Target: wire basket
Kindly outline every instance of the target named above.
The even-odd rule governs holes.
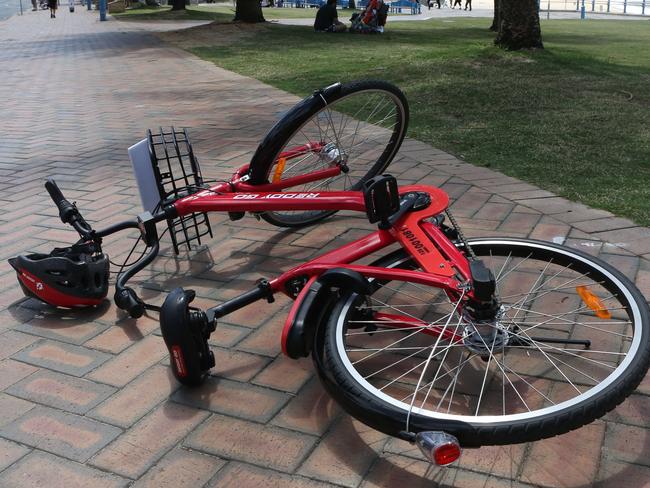
[[[199,163],[193,152],[186,128],[179,130],[172,127],[166,128],[160,127],[158,133],[153,133],[150,129],[146,132],[154,174],[163,206],[208,187],[203,181]],[[171,219],[166,219],[173,245],[174,251],[178,256],[180,246],[186,245],[189,251],[195,245],[201,245],[201,238],[205,236],[213,237],[210,221],[207,213],[193,213],[188,215]]]

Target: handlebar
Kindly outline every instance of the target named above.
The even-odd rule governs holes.
[[[63,194],[54,180],[49,177],[45,183],[45,187],[59,211],[59,215],[62,222],[69,224],[78,232],[83,239],[89,239],[93,232],[92,228],[81,215],[76,206],[68,201],[63,195]]]
[[[75,206],[68,201],[63,195],[56,182],[52,179],[48,178],[45,184],[46,189],[59,210],[59,215],[63,223],[72,223],[75,215],[78,212]]]
[[[116,282],[114,300],[118,307],[128,312],[131,317],[136,318],[142,316],[147,308],[158,308],[146,304],[138,296],[134,290],[126,286],[127,281],[154,260],[159,251],[158,236],[156,230],[156,223],[166,218],[165,212],[160,212],[154,215],[147,213],[140,215],[138,219],[130,220],[118,223],[101,230],[95,231],[85,220],[75,205],[67,200],[54,180],[50,178],[45,182],[45,187],[59,211],[59,215],[63,223],[72,225],[84,241],[92,240],[98,245],[98,249],[101,253],[101,242],[102,238],[122,230],[133,228],[140,229],[147,245],[152,249],[122,273],[119,274]]]

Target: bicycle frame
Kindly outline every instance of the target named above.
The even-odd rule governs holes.
[[[287,353],[286,340],[295,313],[311,284],[324,272],[334,269],[346,269],[368,278],[380,280],[405,280],[443,289],[452,298],[458,298],[462,290],[467,290],[471,275],[467,259],[446,237],[439,227],[425,220],[445,211],[450,200],[445,192],[437,188],[419,185],[400,187],[400,193],[419,192],[428,194],[432,202],[426,209],[406,213],[387,230],[379,230],[291,269],[269,281],[267,290],[254,289],[230,300],[210,310],[213,319],[230,313],[255,301],[279,292],[283,293],[296,301],[284,327],[282,343],[283,351]],[[348,210],[366,212],[363,192],[356,191],[279,192],[286,188],[339,174],[341,168],[335,167],[310,173],[276,183],[253,186],[241,179],[248,169],[244,166],[237,171],[230,182],[218,184],[210,188],[180,199],[172,204],[178,217],[197,212],[212,212],[216,211],[243,212],[326,210]],[[398,242],[417,262],[423,270],[391,269],[352,263]],[[414,327],[417,320],[404,316],[399,320],[386,314],[386,318],[397,327]],[[426,333],[457,341],[461,339],[451,332],[442,330],[437,327],[429,327]],[[289,283],[300,278],[305,284],[300,293],[296,294],[289,290]]]
[[[184,216],[192,213],[221,211],[234,212],[257,212],[285,210],[348,210],[366,212],[366,207],[362,191],[354,191],[280,192],[284,189],[340,174],[342,170],[338,166],[305,174],[275,183],[254,186],[246,183],[244,177],[248,170],[248,164],[237,171],[230,182],[224,182],[176,201],[173,206],[178,216]],[[455,274],[453,267],[460,271],[466,280],[471,276],[465,259],[439,230],[435,225],[429,224],[420,225],[421,221],[434,216],[444,211],[449,203],[448,194],[437,188],[419,185],[401,187],[401,194],[412,192],[425,192],[431,197],[431,204],[424,210],[408,213],[393,226],[388,233],[392,238],[383,245],[352,259],[348,259],[346,252],[336,254],[330,262],[349,263],[395,242],[400,242],[427,272],[439,276],[451,277]],[[303,147],[282,153],[288,158],[304,154],[307,148],[314,150],[317,144],[309,144]],[[360,246],[365,247],[366,238],[349,244],[350,249]],[[431,242],[440,247],[440,252],[436,247],[426,246],[426,242]],[[379,231],[383,239],[387,239],[386,231]],[[428,280],[424,283],[435,284]],[[372,234],[368,239],[373,240]]]
[[[134,317],[140,317],[146,309],[163,310],[144,303],[126,284],[135,274],[153,261],[158,253],[160,245],[155,223],[195,214],[219,211],[242,215],[246,212],[351,210],[366,213],[372,222],[380,221],[379,230],[291,269],[243,294],[205,311],[205,319],[214,328],[217,319],[261,299],[273,300],[272,295],[280,292],[296,300],[283,330],[283,351],[289,356],[286,342],[293,326],[293,319],[300,311],[307,293],[323,274],[336,271],[339,277],[327,286],[327,291],[346,284],[336,282],[342,273],[362,287],[370,286],[369,280],[386,281],[406,281],[442,289],[451,300],[475,301],[471,270],[467,258],[445,235],[439,225],[427,220],[445,211],[449,203],[448,194],[437,188],[420,185],[409,185],[398,189],[394,180],[384,177],[369,183],[379,189],[378,196],[372,196],[374,190],[354,191],[282,191],[292,187],[336,176],[347,170],[345,165],[333,164],[329,167],[285,179],[281,177],[287,160],[294,159],[313,151],[322,152],[322,143],[310,142],[282,153],[277,161],[271,183],[252,185],[248,183],[248,165],[242,166],[230,180],[168,202],[155,215],[145,212],[135,221],[125,221],[98,231],[92,230],[74,206],[65,199],[54,182],[50,181],[46,186],[59,209],[62,220],[73,225],[85,241],[101,242],[101,238],[128,228],[139,228],[150,250],[117,277],[115,303]],[[397,242],[423,271],[355,264],[360,260]],[[407,328],[416,326],[425,329],[424,333],[460,342],[462,337],[437,326],[419,321],[411,317],[379,313],[378,320],[385,320],[388,327]],[[392,201],[388,207],[383,207],[384,198]],[[374,207],[371,212],[366,205]]]

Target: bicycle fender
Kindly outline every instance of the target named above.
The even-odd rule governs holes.
[[[325,271],[318,279],[318,282],[322,283],[330,287],[334,287],[346,289],[362,295],[370,294],[373,290],[372,286],[364,276],[357,272],[346,268],[336,268]]]
[[[331,96],[338,94],[341,88],[341,83],[336,83],[325,88],[316,91],[294,106],[280,118],[267,134],[257,148],[248,167],[251,168],[262,165],[267,161],[273,159],[280,149],[277,142],[285,140],[291,134],[285,134],[285,132],[290,132],[303,123],[316,111],[327,105]],[[266,183],[266,181],[254,181],[251,179],[250,183],[254,185]],[[292,123],[286,124],[290,119]]]
[[[313,346],[314,336],[319,326],[326,317],[329,303],[334,296],[332,288],[342,288],[361,294],[368,294],[371,290],[371,285],[360,273],[344,268],[336,268],[327,271],[318,277],[312,277],[301,291],[296,300],[286,320],[282,336],[282,351],[292,359],[309,356]]]

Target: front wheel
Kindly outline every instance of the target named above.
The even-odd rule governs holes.
[[[615,407],[638,386],[650,364],[650,314],[646,300],[627,278],[603,261],[578,251],[548,243],[524,239],[488,238],[469,241],[473,250],[495,274],[500,308],[496,318],[488,323],[475,323],[463,309],[463,303],[453,301],[440,289],[403,281],[375,282],[375,292],[368,296],[347,293],[334,305],[330,319],[317,344],[321,373],[327,387],[348,411],[370,425],[394,436],[403,431],[443,430],[457,436],[462,445],[473,446],[527,442],[557,435],[589,423]],[[400,251],[377,264],[389,268],[416,268],[412,260]]]
[[[294,177],[303,176],[334,169],[334,174],[312,181],[291,186],[288,191],[307,192],[360,190],[363,182],[384,171],[395,156],[404,138],[408,122],[408,105],[404,94],[395,86],[384,81],[366,80],[330,87],[309,97],[289,111],[273,128],[260,145],[250,164],[250,184],[280,183]],[[266,221],[276,226],[293,227],[311,224],[330,215],[335,211],[274,211],[261,214]]]

